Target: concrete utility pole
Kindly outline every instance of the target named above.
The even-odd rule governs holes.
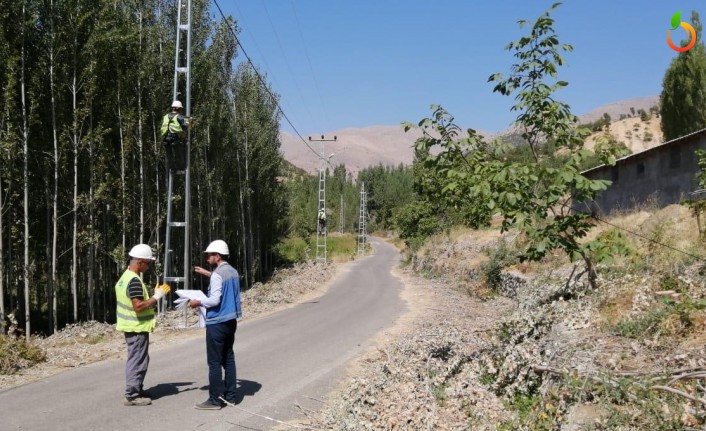
[[[325,172],[328,161],[333,155],[332,153],[327,159],[325,156],[324,143],[327,142],[337,141],[336,135],[331,139],[326,139],[322,134],[320,139],[314,139],[310,136],[308,137],[309,141],[317,142],[321,142],[321,148],[319,174],[319,184],[318,201],[316,217],[317,223],[317,236],[316,263],[320,262],[325,263],[327,258],[327,238],[326,215],[325,181],[326,177]],[[321,213],[323,210],[323,219],[321,219]]]
[[[190,185],[190,157],[191,127],[188,127],[187,132],[185,163],[185,170],[178,170],[168,167],[167,205],[167,213],[163,270],[163,282],[170,284],[182,284],[182,289],[189,289],[190,283],[190,204],[191,200]],[[191,77],[191,34],[192,0],[178,0],[173,92],[173,100],[181,100],[180,95],[184,100],[185,115],[187,119],[191,117],[191,95],[190,91]],[[173,190],[176,177],[183,174],[183,193],[177,194],[183,197],[183,206],[181,214],[183,221],[175,221],[176,216],[173,206]],[[172,228],[183,228],[183,243],[175,244],[183,247],[183,259],[180,263],[183,272],[179,277],[176,270],[178,255],[174,253],[172,241]],[[184,313],[186,325],[186,307]],[[176,290],[176,285],[171,291]]]
[[[361,182],[360,202],[358,238],[358,245],[357,254],[361,255],[365,254],[365,248],[367,240],[366,224],[367,204],[367,195],[366,195],[364,182]]]
[[[344,217],[344,207],[343,209],[344,203],[343,198],[343,194],[341,194],[340,199],[339,223],[339,233],[343,235]]]

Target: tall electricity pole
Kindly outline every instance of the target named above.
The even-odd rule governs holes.
[[[179,170],[174,166],[168,166],[167,209],[167,219],[165,237],[164,262],[164,282],[169,283],[182,284],[184,289],[189,289],[190,281],[190,227],[189,229],[191,195],[190,190],[190,156],[191,126],[187,130],[187,137],[185,145],[185,170]],[[174,101],[184,99],[185,116],[191,118],[191,95],[190,91],[191,77],[191,34],[192,0],[178,0],[176,41],[174,71],[173,96]],[[174,221],[177,217],[173,207],[174,196],[173,191],[175,180],[183,174],[183,194],[177,194],[183,197],[182,221]],[[174,244],[183,247],[183,259],[180,263],[183,271],[181,276],[177,275],[176,265],[178,256],[174,251],[172,241],[172,228],[183,228],[183,243]]]
[[[333,154],[326,159],[324,146],[325,142],[330,142],[338,140],[336,136],[331,139],[326,139],[322,134],[320,139],[314,139],[310,136],[308,137],[309,141],[317,142],[321,142],[321,148],[319,172],[319,186],[317,212],[316,215],[317,219],[317,236],[316,263],[320,262],[325,263],[327,258],[327,243],[326,210],[325,181],[326,177],[325,173],[328,160]]]
[[[367,198],[365,190],[365,186],[364,182],[361,182],[360,201],[358,239],[358,245],[357,254],[362,256],[365,252],[365,247],[367,240],[366,224],[367,204]]]

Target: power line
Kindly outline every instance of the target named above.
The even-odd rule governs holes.
[[[283,58],[295,87],[298,95],[302,103],[303,107],[306,111],[309,117],[312,121],[314,118],[309,109],[309,106],[305,103],[301,87],[296,79],[296,75],[293,70],[291,66],[274,24],[271,17],[265,1],[261,3],[264,10],[278,46],[280,50],[282,58]]]
[[[641,234],[634,232],[611,223],[594,216],[595,219],[603,223],[613,227],[617,229],[628,233],[647,241],[660,246],[665,247],[672,250],[694,258],[705,262],[706,258],[696,255],[690,253],[676,248],[667,244],[662,243],[653,239],[647,237]]]
[[[324,117],[329,120],[327,107],[321,95],[316,75],[314,71],[303,35],[297,13],[295,6],[294,0],[291,0],[291,5],[294,17],[297,25],[296,26],[298,30],[302,44],[304,53],[308,63],[311,74],[312,80],[314,84],[319,101],[323,110]]]
[[[672,250],[685,255],[696,259],[702,261],[706,261],[706,258],[687,252],[645,236],[636,232],[630,230],[616,225],[600,218],[598,216],[592,215],[591,217],[600,222],[637,237],[649,242]],[[578,213],[584,212],[566,204],[561,204],[565,207],[569,208],[569,209]]]
[[[215,5],[219,11],[223,20],[228,23],[228,27],[236,43],[243,53],[250,64],[263,87],[271,97],[273,101],[284,118],[300,139],[310,150],[314,154],[319,158],[319,155],[308,143],[292,123],[281,107],[277,99],[271,91],[257,69],[237,37],[230,23],[226,18],[217,0],[213,0]]]

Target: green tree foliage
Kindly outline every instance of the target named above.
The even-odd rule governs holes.
[[[660,107],[661,125],[665,140],[671,140],[706,127],[706,51],[702,39],[702,26],[697,12],[692,11],[691,18],[692,25],[695,27],[698,40],[692,49],[678,54],[672,61],[663,78],[663,88],[660,98]]]
[[[495,91],[505,95],[516,95],[513,110],[519,112],[516,123],[529,148],[531,159],[523,161],[506,160],[507,146],[497,142],[488,143],[471,128],[464,135],[453,121],[453,117],[441,107],[433,107],[433,116],[418,123],[425,135],[416,142],[416,153],[419,160],[422,189],[430,201],[443,200],[452,208],[471,202],[467,214],[473,224],[483,224],[496,212],[503,218],[502,230],[517,229],[526,236],[526,245],[520,257],[524,260],[540,260],[553,249],[561,249],[573,260],[583,260],[591,282],[595,282],[594,260],[606,259],[608,246],[599,240],[586,243],[580,241],[594,224],[589,215],[571,209],[572,203],[590,200],[598,192],[607,188],[609,182],[600,180],[589,180],[581,175],[581,164],[591,153],[581,147],[589,130],[576,127],[577,119],[566,104],[556,100],[554,93],[568,83],[556,80],[558,67],[565,64],[560,52],[572,50],[570,45],[561,45],[553,29],[554,21],[550,14],[555,6],[533,23],[520,22],[530,26],[530,34],[507,46],[518,61],[507,78],[497,73],[488,80],[496,82]],[[556,151],[542,151],[547,144],[568,154],[561,163],[556,163]],[[614,160],[610,154],[604,154],[604,161],[608,163]]]
[[[330,232],[342,231],[357,234],[360,210],[360,184],[364,182],[368,198],[367,214],[369,218],[367,228],[369,232],[378,229],[395,229],[395,215],[406,204],[417,199],[413,190],[413,179],[412,168],[401,165],[395,167],[379,165],[366,168],[360,171],[356,180],[343,164],[326,170],[326,198],[327,226]],[[288,235],[305,238],[316,231],[316,219],[318,200],[318,175],[311,175],[294,171],[284,180],[289,202],[288,206],[287,229]],[[341,204],[343,208],[343,217],[341,220]]]
[[[370,230],[381,229],[390,229],[394,226],[393,218],[397,210],[402,207],[413,199],[413,177],[411,169],[401,164],[396,167],[379,165],[364,169],[359,173],[358,182],[364,182],[366,186],[368,208],[371,218]]]
[[[704,231],[702,224],[704,211],[706,211],[706,200],[703,196],[699,196],[694,199],[688,199],[683,202],[684,205],[692,209],[695,218],[696,216],[699,233],[703,235]],[[706,189],[706,150],[696,150],[695,154],[699,168],[699,170],[695,176],[699,189],[703,190]]]
[[[52,288],[56,294],[58,327],[73,321],[72,266],[76,266],[78,319],[113,320],[115,307],[113,287],[126,262],[125,248],[144,240],[162,256],[166,201],[165,155],[158,132],[172,98],[177,5],[174,0],[83,1],[69,0],[0,2],[0,170],[0,305],[19,316],[26,315],[22,289],[24,283],[23,162],[22,145],[23,119],[20,80],[24,65],[28,128],[29,256],[30,314],[33,328],[40,333],[52,330],[50,300]],[[273,251],[283,234],[286,204],[283,187],[277,179],[283,161],[279,149],[279,117],[273,96],[250,68],[232,69],[238,49],[230,29],[235,23],[214,20],[207,0],[194,0],[192,23],[192,158],[192,262],[201,262],[206,243],[219,237],[229,242],[232,263],[247,276],[248,284],[267,275],[273,264]],[[52,286],[52,213],[58,213],[56,283]],[[58,132],[58,159],[54,157],[53,120]],[[150,283],[163,274],[146,274]],[[52,196],[57,185],[56,205]],[[60,174],[54,181],[55,166]]]
[[[403,239],[406,245],[413,251],[417,250],[430,236],[439,232],[441,228],[441,223],[433,205],[426,201],[417,200],[409,203],[399,209],[395,217],[395,224],[397,227],[399,236]]]

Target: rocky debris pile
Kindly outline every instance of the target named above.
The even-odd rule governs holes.
[[[306,262],[287,268],[276,270],[267,283],[255,283],[252,288],[241,293],[243,313],[246,320],[250,316],[255,316],[293,303],[310,294],[318,292],[326,282],[333,278],[336,272],[336,266],[333,262],[321,263]]]
[[[468,377],[469,366],[479,352],[487,349],[490,342],[491,329],[499,316],[509,311],[513,303],[502,297],[483,303],[461,292],[449,289],[438,281],[419,278],[406,271],[403,276],[407,289],[412,289],[412,294],[431,298],[431,306],[412,311],[411,326],[404,328],[395,341],[365,357],[359,367],[362,371],[348,383],[342,393],[328,404],[328,408],[306,425],[315,428],[353,430],[400,429],[466,429],[471,422],[475,424],[473,429],[482,429],[482,420],[475,417],[475,411],[481,408],[491,422],[508,414],[497,396],[480,385],[474,385]]]
[[[405,284],[435,304],[412,318],[413,324],[393,341],[362,360],[355,375],[317,417],[304,424],[316,429],[456,429],[495,430],[500,429],[625,429],[706,429],[706,402],[688,398],[702,398],[706,390],[698,379],[706,379],[706,300],[703,264],[688,265],[669,275],[655,271],[637,275],[618,268],[601,268],[597,291],[592,289],[581,269],[567,263],[541,268],[530,277],[516,271],[503,271],[497,291],[503,295],[483,302],[449,287],[481,281],[469,262],[484,262],[477,254],[484,249],[475,244],[464,253],[456,242],[439,241],[412,263],[415,271],[435,276],[434,280],[418,278],[411,270],[405,274]],[[617,335],[615,321],[627,321],[635,335]],[[613,308],[618,317],[606,322],[606,308]]]
[[[123,350],[124,336],[115,330],[115,325],[93,321],[68,325],[57,333],[45,338],[41,338],[37,340],[38,345],[46,352],[47,364],[62,367],[75,367],[91,363],[111,357]]]

